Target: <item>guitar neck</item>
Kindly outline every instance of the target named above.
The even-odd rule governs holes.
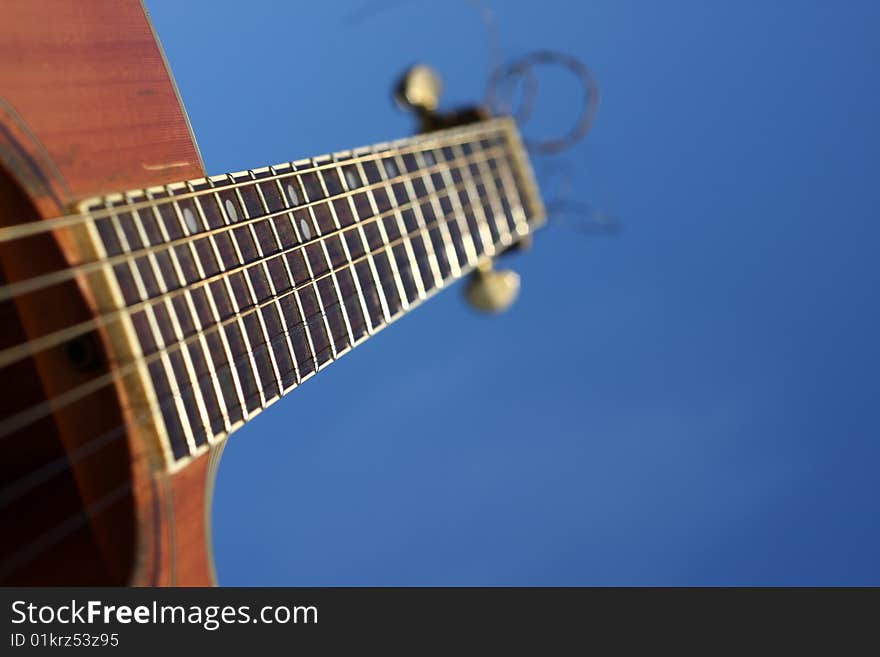
[[[499,118],[399,141],[257,169],[91,199],[80,205],[88,221],[90,251],[102,261],[102,303],[121,316],[123,328],[112,341],[131,358],[156,427],[165,461],[170,468],[180,467],[249,420],[263,409],[442,288],[529,235],[544,220],[543,209],[515,124],[508,118]]]

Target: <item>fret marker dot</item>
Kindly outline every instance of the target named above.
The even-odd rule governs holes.
[[[345,169],[345,175],[346,179],[349,189],[353,189],[359,187],[360,183],[357,174],[354,170],[350,169]]]
[[[398,175],[398,171],[396,165],[393,160],[384,160],[384,166],[388,177],[395,177]]]
[[[232,222],[238,221],[238,215],[235,207],[231,200],[227,199],[225,202],[225,208],[228,216]]]
[[[183,213],[183,217],[186,225],[188,229],[192,232],[198,232],[198,224],[196,220],[195,216],[191,209],[187,208],[184,208]]]
[[[311,239],[311,231],[306,221],[303,218],[301,221],[301,228],[303,235],[305,239]]]
[[[228,199],[226,199],[226,213],[229,217],[229,221],[238,221],[238,213],[235,208],[235,205]]]
[[[287,184],[286,189],[291,205],[298,205],[300,202],[299,198],[293,185],[291,184]]]
[[[425,161],[428,166],[432,165],[436,163],[435,157],[432,151],[426,151],[423,156]]]

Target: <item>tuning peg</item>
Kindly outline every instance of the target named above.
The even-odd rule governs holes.
[[[432,114],[437,108],[442,90],[442,83],[437,73],[431,68],[425,65],[420,64],[413,66],[403,73],[395,87],[394,96],[396,102],[402,109],[415,111],[419,115]]]
[[[467,282],[464,291],[465,298],[471,307],[477,310],[488,313],[500,313],[509,308],[517,298],[520,286],[520,276],[512,270],[494,270],[490,261],[485,261],[476,269]]]

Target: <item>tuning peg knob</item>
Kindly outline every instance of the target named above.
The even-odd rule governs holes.
[[[464,291],[465,298],[471,307],[477,310],[488,313],[500,313],[510,307],[517,298],[520,286],[520,277],[516,272],[509,270],[493,270],[490,263],[481,266],[475,271],[467,282]]]
[[[428,66],[419,64],[410,68],[402,75],[395,88],[394,95],[395,100],[402,109],[413,110],[419,114],[428,114],[434,112],[437,108],[442,90],[442,83],[437,73]]]

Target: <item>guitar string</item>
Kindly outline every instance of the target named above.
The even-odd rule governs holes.
[[[0,564],[0,581],[75,531],[92,516],[100,515],[128,491],[138,492],[128,480],[72,515],[51,529],[46,531],[18,550]],[[502,235],[497,229],[499,218],[493,214],[499,238],[494,244],[495,250],[514,240],[513,234],[509,229]],[[459,277],[451,275],[441,281],[432,291],[438,291]],[[260,390],[244,398],[245,408],[249,400],[260,397]],[[279,399],[299,384],[298,383],[278,395],[271,403]],[[443,218],[448,223],[459,220],[454,214]],[[164,395],[164,404],[174,400],[174,395]],[[474,209],[474,203],[468,202],[462,208]],[[310,319],[321,315],[323,313],[316,313],[305,319],[305,324]],[[376,332],[393,322],[389,321],[377,327]],[[241,354],[237,360],[245,359],[250,354]],[[312,354],[312,361],[316,363],[318,354]],[[413,263],[406,265],[407,270],[413,268]],[[486,204],[485,200],[480,199],[479,204]],[[272,341],[270,340],[257,346],[259,347]],[[211,377],[211,373],[199,378]],[[475,265],[474,263],[467,266],[472,269]],[[289,334],[283,332],[276,337]],[[337,359],[331,356],[331,362]],[[197,382],[188,382],[193,386]],[[498,185],[493,177],[493,184]],[[353,298],[353,294],[345,298]],[[285,374],[291,373],[285,369]],[[414,235],[415,231],[407,235]],[[110,431],[116,431],[115,427]],[[115,436],[114,440],[121,436]]]
[[[95,379],[75,387],[39,404],[34,405],[0,422],[0,441],[14,432],[107,385],[117,376],[124,376],[141,364],[147,365],[162,357],[164,352],[158,352],[147,357],[120,363],[111,371]],[[320,275],[288,289],[282,294],[272,296],[263,301],[236,312],[219,322],[171,346],[175,349],[180,348],[198,339],[200,335],[210,334],[241,318],[254,313],[266,306],[309,287],[314,286],[317,295],[317,282],[347,269],[371,256],[386,252],[406,240],[411,240],[417,234],[422,235],[423,241],[433,226],[438,225],[445,219],[440,218],[390,241],[338,267],[329,269]],[[429,199],[433,196],[440,197],[438,193],[426,195],[423,199]]]
[[[111,257],[79,262],[63,269],[0,286],[0,302],[12,298],[35,292],[71,279],[78,275],[91,273],[104,267],[127,262],[133,256],[156,254],[212,236],[228,233],[235,229],[271,219],[295,210],[302,210],[330,204],[334,201],[345,200],[365,191],[371,191],[387,185],[402,183],[413,178],[443,171],[447,166],[460,166],[459,161],[464,158],[454,158],[432,166],[406,172],[389,179],[368,184],[334,195],[252,217],[248,217],[232,223],[214,227],[157,244],[150,244]],[[160,206],[170,206],[174,213],[174,204],[187,199],[180,195],[155,200],[154,204],[131,204],[114,207],[110,215],[136,214],[138,210],[160,210]],[[304,170],[283,173],[272,177],[249,179],[246,186],[254,188],[263,183],[280,182],[309,172]],[[365,158],[360,162],[379,162],[391,156],[423,153],[426,149],[405,149],[392,155],[386,151],[371,159]],[[239,188],[242,184],[210,188],[210,192],[199,196],[219,195],[234,187]],[[445,146],[474,145],[471,141],[445,142]],[[340,168],[352,164],[351,160],[335,162]],[[89,219],[96,220],[110,217],[96,217],[91,213],[81,215]],[[492,138],[503,136],[503,132],[499,131]],[[497,147],[483,148],[482,153]]]
[[[114,432],[118,432],[120,428],[124,429],[124,426],[120,425],[78,447],[74,453],[60,457],[53,462],[45,464],[38,469],[38,471],[26,477],[21,478],[0,492],[0,508],[3,508],[6,504],[10,503],[13,490],[19,490],[19,495],[14,496],[16,497],[42,482],[47,480],[47,477],[51,477],[53,473],[57,474],[67,468],[58,469],[58,465],[69,463],[69,467],[90,454],[104,445]],[[485,201],[480,199],[478,206],[480,213],[484,217],[484,221],[479,221],[473,203],[469,201],[462,205],[459,201],[458,205],[460,211],[465,212],[465,208],[470,211],[476,225],[476,232],[482,232],[479,230],[485,226],[489,229],[489,221],[484,209]],[[398,271],[396,277],[393,270],[391,273],[392,278],[400,279],[400,272],[411,272],[418,264],[414,265],[411,258],[407,255],[405,264],[401,267],[399,260],[399,256],[395,255],[393,251],[387,253],[389,259],[393,258]],[[299,385],[316,373],[322,365],[317,361],[316,354],[311,355],[311,360],[315,366],[313,370],[304,377],[300,377],[298,365],[296,362],[295,354],[291,353],[291,359],[294,363],[294,370],[298,380],[294,387]],[[283,332],[283,335],[290,337],[290,330],[303,327],[304,331],[311,332],[308,326],[309,321],[322,316],[320,312],[305,317],[304,320],[293,325]],[[467,239],[473,243],[474,237],[469,221],[466,215],[463,219],[460,214],[457,220],[454,216],[449,220],[450,226],[454,218],[457,223],[464,224]],[[249,352],[238,357],[231,363],[227,363],[220,367],[219,372],[226,368],[231,370],[233,366],[237,365],[244,359],[249,358],[250,354]],[[219,382],[216,374],[217,368],[213,376],[210,371],[204,375],[197,378],[195,382],[201,388],[205,378],[211,378]],[[472,254],[465,252],[469,259],[466,264],[472,265],[470,258],[480,259],[475,250]],[[359,297],[356,291],[351,294],[344,297],[344,301],[350,301]],[[398,314],[402,314],[406,309],[404,305],[408,306],[414,302],[407,301],[406,305],[402,303]],[[326,307],[332,307],[336,305],[344,306],[342,300],[336,301]],[[490,249],[498,248],[494,246],[487,247],[482,245],[482,238],[480,238],[482,247],[488,253]],[[496,218],[496,232],[499,232],[499,239],[504,237],[498,230],[498,221]],[[387,280],[381,276],[383,288],[387,286]],[[497,179],[493,177],[492,181],[495,186],[497,191],[498,184]],[[143,417],[148,417],[152,416],[152,410],[143,415]],[[444,280],[439,287],[445,286],[449,280]],[[279,397],[289,391],[292,387],[279,394]],[[511,232],[508,230],[508,236],[512,242]],[[397,314],[388,321],[396,320]],[[219,396],[222,396],[222,391],[218,387]],[[269,341],[274,343],[276,335]],[[457,228],[463,234],[461,225]],[[327,351],[328,347],[320,351],[320,353]],[[421,263],[421,260],[417,258],[417,263]],[[263,345],[269,343],[261,343],[258,347]],[[401,291],[408,295],[401,287]],[[424,240],[424,234],[420,238]],[[141,419],[137,416],[135,420]],[[224,424],[227,422],[224,417]]]
[[[312,164],[308,167],[297,171],[287,171],[260,179],[269,182],[293,175],[316,172],[335,167],[339,164],[373,161],[409,151],[426,150],[424,144],[438,144],[430,148],[442,148],[447,145],[454,145],[468,142],[454,139],[458,137],[470,137],[494,131],[507,131],[511,125],[508,117],[497,117],[478,123],[379,144],[278,164],[272,168],[294,168],[297,162],[330,159],[326,164]],[[115,210],[102,208],[87,215],[77,212],[53,218],[0,227],[0,244],[63,228],[67,228],[96,219],[110,217]],[[254,184],[254,180],[249,178],[240,182],[225,184],[219,188],[209,188],[185,193],[166,199],[170,203],[176,200],[184,200],[214,193],[219,190],[233,189]],[[234,173],[209,176],[150,187],[146,190],[162,190],[179,185],[194,184],[207,184],[215,178],[223,178],[228,175],[248,175],[249,170]],[[333,160],[363,149],[369,149],[369,153],[338,162]],[[127,193],[142,194],[144,189],[106,195],[94,198],[123,197]],[[152,202],[141,202],[136,209],[153,207]],[[443,139],[453,138],[448,144]],[[378,151],[383,148],[388,150]]]
[[[221,372],[227,365],[231,371],[232,366],[239,364],[241,360],[247,358],[253,350],[257,348],[275,341],[275,338],[279,337],[282,334],[273,334],[272,338],[267,338],[267,342],[262,342],[247,353],[240,356],[231,363],[220,367]],[[284,331],[283,334],[289,337],[291,328],[303,327],[305,331],[310,331],[308,324],[310,320],[321,317],[324,314],[319,312],[305,317],[303,321],[296,324]],[[496,218],[496,232],[498,232],[500,241],[498,243],[503,245],[506,242],[513,242],[512,232],[508,228],[506,235],[501,233],[498,229],[498,221]],[[313,371],[300,379],[296,385],[298,385],[317,372],[321,365],[317,360],[316,356],[320,354],[313,354],[311,360],[316,365]],[[417,264],[412,263],[411,259],[407,258],[406,264],[403,266],[402,271],[411,271]],[[199,384],[200,387],[206,377],[217,379],[216,373],[212,378],[211,372],[208,372],[207,374],[197,378],[195,382]],[[4,505],[3,500],[4,498],[8,498],[9,492],[9,487],[0,493],[0,509]],[[439,285],[435,286],[435,289],[440,289],[446,285],[453,277],[450,271],[450,277],[443,279]],[[357,293],[353,291],[353,293],[344,297],[345,302],[357,298]],[[468,236],[469,240],[473,238],[470,227],[466,221]],[[332,304],[328,308],[336,305],[345,306],[341,300]],[[458,219],[453,216],[447,220],[450,224],[454,221],[458,221]],[[469,209],[472,209],[473,204],[469,202],[464,205]],[[469,260],[466,264],[466,266],[472,266],[475,264]],[[383,286],[387,286],[388,281],[384,279],[382,282]],[[484,208],[481,207],[481,214],[486,217]],[[404,309],[401,303],[401,308],[398,314],[402,314]],[[391,251],[388,258],[395,257],[396,258]],[[103,436],[99,436],[94,440],[99,440],[103,439]],[[80,447],[80,449],[86,448],[89,445],[87,444]],[[479,259],[479,257],[475,253],[472,257]],[[328,349],[325,348],[318,353],[322,353]],[[478,232],[482,226],[478,225],[477,228]],[[472,213],[475,219],[476,221],[476,213]],[[484,223],[488,225],[488,219],[486,219]],[[480,201],[481,206],[486,201]],[[208,418],[212,420],[217,418]],[[394,275],[392,271],[392,279]],[[294,369],[298,369],[296,365]],[[395,317],[391,319],[396,319],[396,315]],[[493,180],[496,184],[497,182]],[[290,372],[285,372],[286,374]],[[286,394],[286,392],[281,394]]]
[[[0,424],[0,441],[17,431],[109,384],[118,376],[126,375],[141,365],[146,365],[157,360],[170,351],[153,354],[147,357],[119,363],[114,369],[90,381],[72,388],[54,397],[32,406],[4,419]],[[427,235],[432,227],[447,223],[456,217],[454,213],[449,220],[441,217],[382,245],[338,267],[332,267],[320,275],[310,279],[287,290],[282,294],[273,296],[244,310],[240,310],[225,319],[170,346],[171,351],[175,351],[198,339],[200,335],[207,335],[217,331],[229,324],[255,312],[268,305],[308,287],[315,286],[316,294],[319,294],[316,285],[318,281],[348,269],[359,262],[377,254],[387,252],[395,246],[413,238],[416,234]],[[422,197],[423,201],[441,198],[441,192],[433,192]],[[177,294],[183,294],[194,286],[177,290]],[[161,296],[151,300],[162,300]]]
[[[11,483],[0,491],[0,511],[34,488],[73,466],[113,440],[125,428],[125,424],[119,424],[79,446],[75,451],[38,466],[37,470]],[[292,340],[291,332],[301,328],[306,332],[314,329],[310,321],[322,319],[326,314],[319,311],[308,316],[278,333],[274,333],[265,341],[256,344],[232,360],[225,359],[223,364],[210,370],[193,380],[188,378],[183,381],[193,388],[201,390],[213,387],[213,383],[219,382],[220,374],[242,365],[263,346],[273,346],[278,339],[283,337]],[[294,368],[283,370],[282,378],[292,373],[297,374],[298,382],[286,388],[281,387],[281,382],[275,381],[279,386],[278,399],[306,381],[328,364],[338,359],[332,357],[332,348],[328,346],[309,356],[302,364],[297,363]],[[156,401],[163,400],[157,406],[158,411],[166,410],[183,396],[172,392],[159,397]],[[359,299],[359,294],[355,291],[329,304],[325,308],[343,307],[347,303]],[[154,412],[149,410],[132,418],[135,423],[155,417]],[[297,371],[301,365],[315,366],[310,372],[300,377]],[[260,395],[249,395],[243,401],[235,394],[235,403],[251,401]],[[222,409],[220,415],[208,416],[209,420],[224,419]],[[330,360],[318,360],[327,352],[331,353]],[[411,271],[414,267],[408,263],[400,271]],[[388,323],[395,321],[400,315],[396,314]],[[215,442],[221,434],[214,434],[212,438]],[[450,281],[446,280],[439,287],[444,287]],[[383,286],[389,282],[383,278]],[[345,350],[351,349],[354,345],[349,345]],[[373,327],[374,334],[379,327]],[[243,407],[243,418],[244,414],[248,411]],[[416,302],[407,302],[413,306]]]
[[[11,483],[0,491],[0,510],[34,488],[73,466],[113,440],[113,435],[124,430],[125,424],[119,424],[79,446],[75,451],[38,466],[36,471]],[[280,338],[293,339],[290,333],[300,328],[309,333],[316,327],[310,325],[313,320],[321,320],[327,314],[319,311],[307,316],[302,320],[256,344],[232,360],[225,359],[223,364],[193,379],[183,379],[189,386],[199,390],[213,388],[213,383],[219,383],[220,374],[242,365],[263,346],[273,347]],[[331,346],[327,346],[315,354],[311,353],[303,363],[314,367],[304,377],[298,374],[300,363],[280,374],[282,378],[292,373],[297,375],[298,381],[284,389],[282,382],[276,380],[280,390],[273,400],[281,397],[302,384],[340,356],[333,358]],[[326,305],[325,309],[339,307],[344,309],[346,304],[360,298],[356,290]],[[165,410],[178,399],[182,398],[181,394],[172,392],[157,398],[159,411]],[[387,323],[383,321],[371,329],[373,334],[402,316],[405,311],[402,301],[400,308]],[[390,276],[382,277],[383,290],[395,284],[393,271]],[[419,265],[411,263],[407,257],[406,265],[398,266],[400,272],[410,272]],[[148,410],[132,419],[136,422],[154,417],[153,410]],[[455,278],[450,275],[433,289],[442,290]],[[243,401],[236,394],[234,402],[251,401],[260,395],[248,395]],[[419,301],[417,293],[415,300],[406,300],[409,308],[415,307]],[[220,415],[209,416],[208,420],[223,419],[222,409]],[[327,352],[332,354],[329,360],[318,359]],[[223,434],[214,434],[211,438],[215,441],[221,438]],[[346,352],[357,345],[350,344],[341,351]],[[366,323],[355,325],[359,328],[368,328]],[[464,263],[468,268],[472,263]],[[60,467],[67,462],[68,467]],[[295,362],[295,358],[291,357],[291,362]],[[227,428],[227,435],[232,432]],[[368,329],[366,336],[371,335]]]
[[[78,323],[26,341],[0,351],[0,369],[44,350],[72,340],[102,326],[106,326],[157,302],[172,299],[194,289],[198,289],[236,273],[286,255],[304,252],[311,245],[325,243],[328,238],[337,237],[350,230],[369,225],[395,213],[395,210],[405,210],[432,198],[430,194],[420,199],[414,199],[403,204],[397,205],[383,212],[322,234],[309,241],[299,243],[247,263],[242,263],[182,287],[153,296],[124,307],[105,312]],[[475,154],[477,157],[459,158],[463,163],[459,166],[479,165],[494,158],[498,149],[493,147]],[[467,183],[463,182],[443,190],[445,197]],[[277,213],[288,214],[299,210],[299,206]],[[231,230],[237,228],[238,224],[232,224],[225,227]],[[125,258],[124,262],[129,263],[133,262],[131,258]],[[389,195],[389,201],[393,196],[393,190]]]

